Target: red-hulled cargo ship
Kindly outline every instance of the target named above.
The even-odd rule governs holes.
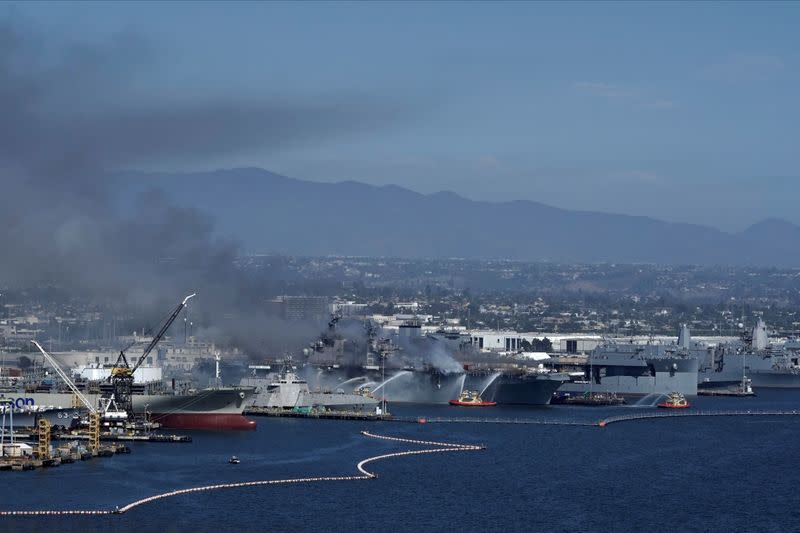
[[[138,415],[146,415],[151,421],[160,423],[164,428],[179,429],[195,429],[228,430],[255,429],[256,423],[243,415],[244,408],[255,392],[254,387],[213,387],[211,388],[173,392],[166,391],[150,393],[136,391],[131,395],[134,413]],[[42,410],[63,409],[72,409],[75,415],[85,411],[70,392],[27,392],[20,390],[16,392],[5,391],[2,395],[13,400],[20,407],[37,406]],[[101,394],[85,393],[86,399],[96,406]]]
[[[224,430],[246,430],[255,429],[256,422],[247,418],[241,414],[187,413],[173,413],[169,414],[159,414],[151,415],[151,421],[160,423],[164,428],[183,429]]]
[[[184,429],[255,429],[257,423],[246,418],[243,413],[245,407],[254,394],[255,389],[251,387],[218,387],[198,390],[192,394],[173,396],[170,402],[158,402],[154,405],[144,406],[140,404],[148,397],[143,397],[139,400],[134,396],[134,411],[147,412],[150,420],[159,423],[165,428]]]

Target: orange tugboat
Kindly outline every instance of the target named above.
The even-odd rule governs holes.
[[[456,406],[476,406],[478,407],[495,406],[497,402],[483,401],[478,392],[466,390],[462,392],[457,400],[450,400],[448,404]]]
[[[676,392],[668,394],[665,401],[657,404],[658,408],[664,408],[683,409],[691,407],[684,395]]]

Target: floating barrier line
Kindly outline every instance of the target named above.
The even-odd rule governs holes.
[[[647,412],[613,416],[601,420],[597,425],[601,427],[614,423],[629,421],[652,419],[696,417],[752,416],[796,416],[800,415],[800,410],[738,410],[734,411],[728,410],[690,410],[677,412]]]
[[[471,417],[395,417],[389,421],[400,422],[425,423],[454,423],[477,424],[503,424],[526,425],[576,426],[588,427],[597,426],[597,422],[586,421],[547,419],[515,418],[493,418]]]
[[[376,479],[378,475],[364,468],[367,464],[386,459],[419,455],[460,451],[476,451],[485,449],[485,446],[417,440],[380,435],[362,431],[362,435],[371,438],[417,445],[430,446],[435,446],[435,448],[397,452],[370,457],[360,461],[356,466],[360,474],[348,476],[327,476],[241,482],[210,485],[176,490],[155,495],[132,502],[122,507],[112,510],[38,510],[0,511],[0,516],[93,516],[119,514],[125,513],[137,507],[163,499],[177,496],[217,490],[276,485],[322,482],[343,481],[358,481]]]

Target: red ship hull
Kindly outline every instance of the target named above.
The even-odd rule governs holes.
[[[495,406],[497,402],[485,402],[487,401],[479,402],[462,402],[458,400],[450,400],[448,404],[455,406],[478,407],[482,407]]]
[[[150,419],[154,422],[160,423],[164,428],[179,429],[235,430],[252,430],[256,428],[256,422],[248,419],[240,414],[187,413],[173,413],[169,414],[151,414]]]
[[[685,409],[690,407],[691,406],[687,403],[686,405],[676,405],[665,403],[660,403],[656,406],[660,408],[679,409]]]

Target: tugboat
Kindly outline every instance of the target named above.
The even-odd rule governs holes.
[[[691,407],[689,403],[683,394],[674,392],[668,394],[665,401],[657,404],[657,407],[662,408],[683,409]]]
[[[480,407],[495,406],[497,402],[489,401],[483,401],[478,392],[475,391],[463,390],[458,399],[449,401],[449,405],[460,406],[475,406]]]
[[[370,387],[365,385],[354,390],[354,394],[362,396],[368,398],[372,398],[372,391]]]
[[[229,463],[232,464],[239,464],[240,462],[239,458],[237,456],[233,456],[229,459]]]

